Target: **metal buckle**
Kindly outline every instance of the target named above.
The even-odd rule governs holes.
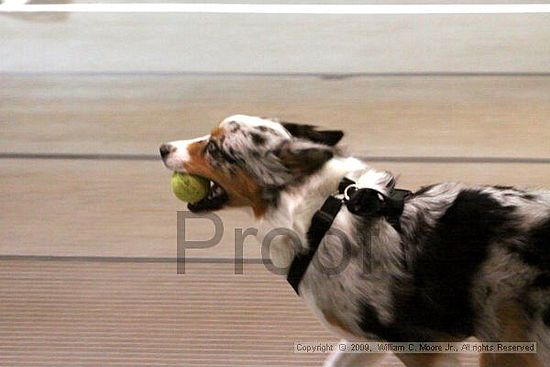
[[[358,189],[357,185],[356,184],[352,184],[348,186],[347,186],[344,191],[343,196],[346,201],[350,199],[350,197],[348,193],[348,190],[351,188]]]

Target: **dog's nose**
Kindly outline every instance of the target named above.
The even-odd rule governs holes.
[[[174,148],[172,145],[168,144],[162,144],[159,149],[161,157],[164,159],[167,156],[172,152]]]

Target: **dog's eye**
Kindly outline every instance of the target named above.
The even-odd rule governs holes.
[[[206,149],[209,154],[214,155],[218,154],[219,152],[219,148],[216,143],[212,142],[214,141],[209,141],[207,144]]]

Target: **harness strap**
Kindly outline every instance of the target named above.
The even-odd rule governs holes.
[[[339,194],[344,195],[344,199],[330,195],[325,201],[322,206],[314,215],[307,233],[308,248],[306,253],[298,253],[294,258],[290,266],[287,276],[287,280],[297,294],[299,294],[299,285],[322,240],[334,221],[334,220],[344,203],[349,211],[356,215],[367,217],[378,215],[384,216],[393,227],[399,232],[401,231],[400,224],[400,217],[403,211],[405,201],[411,194],[409,190],[394,189],[389,197],[375,190],[366,188],[359,188],[354,187],[355,182],[349,179],[344,177],[340,183],[338,189]]]
[[[292,262],[287,275],[287,280],[297,294],[299,294],[298,290],[300,282],[317,250],[320,243],[328,230],[331,226],[343,203],[341,199],[338,199],[333,196],[329,196],[326,200],[321,208],[314,215],[312,219],[311,224],[307,233],[308,249],[307,253],[300,253],[295,256]]]

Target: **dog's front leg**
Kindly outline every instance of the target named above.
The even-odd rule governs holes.
[[[386,355],[383,353],[350,353],[343,351],[338,350],[331,353],[331,354],[324,363],[323,367],[371,367]],[[347,344],[348,350],[350,343],[345,340],[341,340],[339,344]]]

